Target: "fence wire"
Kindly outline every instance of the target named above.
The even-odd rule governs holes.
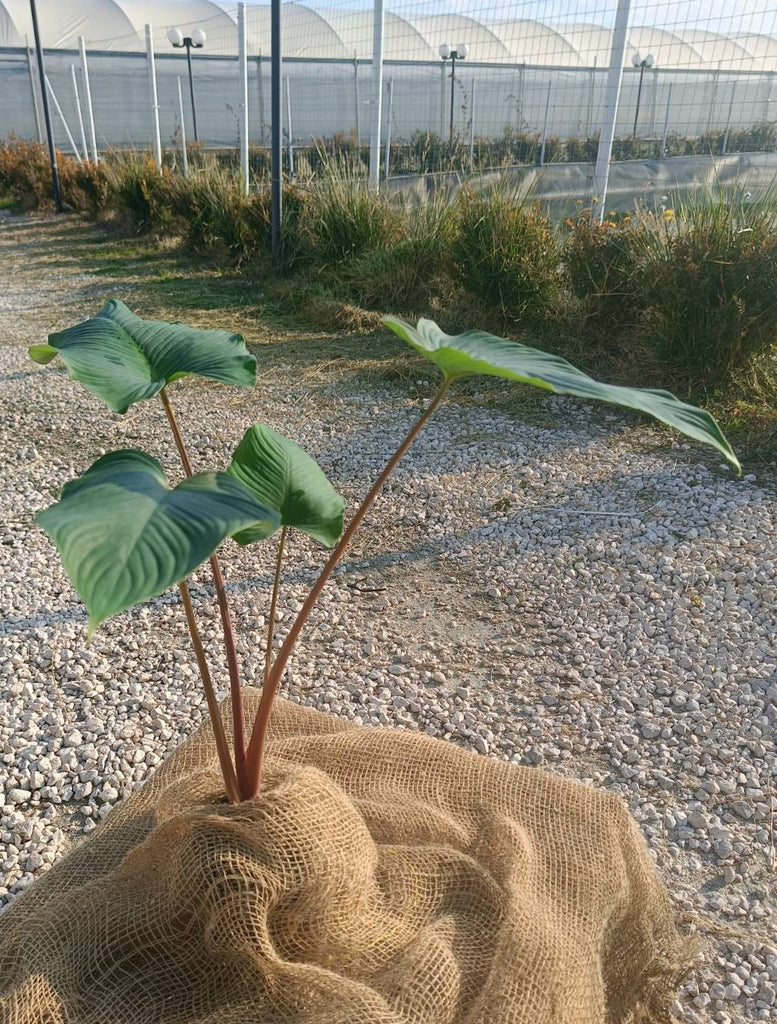
[[[591,163],[595,158],[605,102],[617,0],[391,0],[386,0],[382,145],[390,135],[390,172],[397,174],[443,169],[455,149],[479,169],[510,164]],[[774,152],[777,61],[777,9],[757,0],[685,0],[681,2],[634,0],[631,8],[613,151],[613,160]],[[364,153],[369,142],[374,14],[372,6],[349,0],[337,0],[321,5],[283,2],[284,132],[288,149],[314,153],[314,147]],[[102,15],[74,30],[62,11],[42,26],[57,145],[64,151],[84,149],[85,89],[75,31],[85,34],[98,147],[150,148],[153,124],[144,26],[110,14],[107,1]],[[175,24],[186,36],[198,27],[207,34],[203,48],[191,50],[193,88],[200,142],[204,148],[229,149],[238,146],[239,87],[237,14],[234,4],[155,3],[153,37],[162,146],[177,148],[181,135],[180,81],[186,138],[195,138],[186,50],[173,48],[166,33]],[[12,22],[0,2],[0,66],[0,136],[34,137],[37,130],[33,92],[41,90],[24,43],[27,27]],[[249,136],[257,150],[269,145],[270,77],[270,6],[250,3],[246,13],[249,90]]]

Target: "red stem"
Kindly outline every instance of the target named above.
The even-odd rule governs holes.
[[[351,541],[355,533],[392,472],[444,397],[452,380],[446,378],[431,402],[387,464],[344,532],[310,592],[285,639],[263,688],[248,747],[242,773],[237,773],[244,800],[255,797],[259,789],[265,740],[273,703],[291,652],[321,592]]]
[[[230,804],[239,804],[241,800],[237,779],[230,755],[228,742],[224,731],[223,722],[213,686],[192,604],[187,581],[183,580],[178,584],[195,653],[204,687],[221,769]]]
[[[235,640],[223,576],[218,558],[214,552],[210,559],[210,563],[216,595],[221,616],[229,675],[233,723],[233,737],[235,757],[235,766],[238,779],[240,779],[246,754],[244,717],[239,669],[237,660]],[[187,476],[193,476],[193,470],[165,387],[160,394],[175,440],[184,470]]]
[[[279,589],[282,560],[287,532],[287,527],[285,524],[282,529],[278,548],[271,604],[269,615],[269,622],[263,678],[263,686],[267,683],[271,665],[272,647],[274,632],[274,625]]]

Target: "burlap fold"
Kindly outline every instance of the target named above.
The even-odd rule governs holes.
[[[509,765],[415,733],[355,726],[281,700],[274,711],[263,791],[257,800],[233,808],[224,803],[211,729],[207,723],[167,761],[142,789],[114,810],[99,828],[0,915],[0,1020],[5,1024],[629,1024],[669,1021],[668,1007],[689,959],[688,945],[675,928],[671,906],[631,816],[618,798],[535,769]],[[248,690],[249,719],[258,695]]]

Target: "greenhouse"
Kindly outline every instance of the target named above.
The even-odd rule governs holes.
[[[599,9],[601,24],[557,18],[534,20],[521,16],[539,5],[515,3],[487,9],[504,12],[498,17],[438,13],[436,5],[405,2],[386,10],[384,45],[387,121],[394,141],[407,140],[419,133],[490,139],[515,131],[563,138],[595,134],[601,118],[612,37],[613,3]],[[55,0],[37,0],[51,91],[56,96],[54,129],[61,147],[76,146],[84,93],[78,41],[83,38],[88,57],[99,147],[149,144],[151,124],[145,26],[151,22],[163,140],[170,145],[180,136],[181,109],[188,138],[192,137],[190,104],[178,104],[178,78],[187,92],[186,54],[171,47],[166,32],[175,25],[186,34],[200,27],[207,42],[191,56],[201,141],[210,146],[233,146],[237,137],[237,5],[203,0],[84,0],[74,8]],[[742,19],[726,34],[689,24],[640,24],[638,11],[628,33],[618,133],[653,138],[663,135],[700,136],[709,131],[745,131],[774,121],[777,39]],[[365,140],[368,134],[373,25],[373,8],[284,3],[285,130],[288,137],[305,145],[314,137],[344,136]],[[29,46],[33,33],[28,0],[0,0],[0,135],[34,136],[36,127]],[[269,109],[270,4],[247,5],[251,137],[260,145],[266,141]],[[467,42],[467,59],[458,63],[452,83],[449,62],[439,60],[439,46]],[[650,63],[639,67],[635,57],[650,54]],[[563,9],[551,1],[545,6],[550,15]]]

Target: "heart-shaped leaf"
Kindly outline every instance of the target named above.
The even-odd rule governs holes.
[[[259,501],[279,512],[281,525],[298,528],[328,546],[334,545],[342,532],[344,500],[333,488],[316,462],[296,444],[263,424],[256,424],[247,431],[234,453],[228,472],[248,486]],[[238,543],[246,544],[269,535],[258,526],[240,532],[234,536]]]
[[[242,336],[221,330],[203,330],[180,324],[145,320],[135,315],[120,300],[112,299],[96,316],[63,331],[51,334],[46,345],[31,346],[28,353],[37,363],[48,364],[58,353],[63,358],[70,376],[106,402],[113,411],[123,413],[136,401],[153,397],[169,382],[184,375],[197,375],[225,383],[252,388],[256,383],[256,360],[248,351]]]
[[[563,358],[477,330],[472,330],[456,336],[447,335],[432,320],[420,319],[416,327],[399,318],[386,317],[382,320],[390,329],[441,370],[448,379],[480,374],[500,377],[539,387],[558,393],[599,400],[644,412],[691,437],[716,448],[740,473],[742,467],[714,418],[705,411],[681,401],[667,391],[622,387],[601,383],[588,376]]]
[[[38,513],[35,520],[50,535],[60,552],[65,569],[89,612],[89,634],[106,618],[157,595],[184,578],[213,553],[224,538],[250,526],[272,532],[279,527],[278,513],[262,504],[239,480],[224,472],[201,473],[186,479],[171,491],[160,463],[143,452],[123,449],[100,457],[83,475],[64,486],[60,502]]]

